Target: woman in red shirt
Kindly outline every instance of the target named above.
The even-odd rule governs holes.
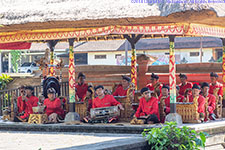
[[[44,104],[46,107],[45,112],[48,116],[49,120],[49,122],[55,123],[64,118],[64,112],[62,108],[61,107],[61,102],[59,98],[56,98],[56,92],[54,88],[50,88],[47,90],[47,94],[48,98],[44,100]]]

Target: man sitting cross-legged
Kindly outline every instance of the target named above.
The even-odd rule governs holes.
[[[32,86],[29,86],[25,87],[25,93],[22,98],[22,101],[20,101],[20,107],[19,109],[24,111],[23,115],[15,117],[14,120],[14,121],[18,122],[23,121],[27,121],[29,117],[29,115],[33,113],[32,107],[38,106],[38,101],[39,101],[37,97],[35,96],[34,95],[34,88]]]
[[[124,110],[123,106],[112,96],[114,95],[105,95],[104,92],[104,87],[101,85],[97,85],[99,86],[95,87],[95,91],[97,95],[97,97],[93,100],[92,105],[92,109],[106,107],[114,106],[118,106],[120,108],[118,109]],[[116,122],[118,119],[118,117],[111,117],[113,118],[108,118],[107,122],[109,123]],[[84,119],[87,123],[88,122],[91,120],[87,120],[87,117],[86,120]]]
[[[216,119],[216,114],[215,116],[214,112],[216,105],[216,97],[214,95],[210,94],[209,93],[209,84],[205,82],[203,82],[201,87],[202,89],[202,96],[206,97],[205,98],[205,100],[208,105],[206,108],[208,109],[206,111],[208,112],[204,112],[208,115],[205,117],[206,122],[208,119],[209,116],[209,119],[214,120]]]
[[[189,102],[192,102],[197,104],[198,106],[198,113],[200,114],[200,118],[202,122],[204,120],[205,110],[205,99],[204,97],[200,95],[200,87],[196,84],[194,84],[192,88],[192,95],[189,96]]]
[[[59,98],[56,98],[56,92],[54,88],[49,88],[47,91],[47,96],[49,97],[44,100],[44,105],[46,106],[45,113],[48,115],[49,121],[50,122],[54,123],[58,122],[64,118],[64,112],[62,108],[61,107],[61,102]]]
[[[159,123],[159,116],[158,103],[158,99],[152,96],[151,97],[151,93],[149,89],[150,88],[145,87],[141,89],[141,93],[143,97],[140,100],[139,106],[133,118],[142,119],[145,121],[143,122],[149,124],[154,123]]]

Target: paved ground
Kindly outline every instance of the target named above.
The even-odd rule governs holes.
[[[124,143],[130,142],[133,140],[143,140],[141,136],[139,135],[131,134],[133,135],[123,134],[103,134],[97,133],[99,134],[93,133],[61,133],[63,132],[58,133],[34,132],[17,132],[11,131],[13,132],[0,132],[0,149],[3,150],[40,150],[61,149],[77,149],[81,150],[83,149],[87,150],[90,149],[100,149],[105,148],[108,146],[118,145],[122,143],[126,144]]]

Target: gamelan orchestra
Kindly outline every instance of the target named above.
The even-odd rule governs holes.
[[[154,73],[151,74],[150,83],[139,91],[136,91],[130,77],[123,75],[119,84],[114,84],[111,91],[107,90],[103,85],[98,85],[94,86],[85,82],[86,77],[84,73],[79,72],[77,82],[74,86],[76,103],[74,103],[75,107],[75,112],[79,114],[80,121],[86,123],[115,123],[119,121],[124,122],[128,122],[131,124],[147,124],[164,123],[166,115],[170,113],[170,89],[168,85],[161,83],[158,75]],[[39,95],[34,95],[34,88],[31,86],[22,86],[19,88],[20,96],[16,98],[12,96],[13,100],[10,108],[4,111],[3,119],[6,119],[17,122],[40,123],[57,123],[64,122],[65,115],[69,110],[68,98],[60,96],[60,85],[58,79],[54,77],[49,77],[43,80],[43,93]],[[209,74],[211,81],[211,83],[204,82],[200,84],[194,84],[188,81],[187,75],[183,74],[179,74],[180,84],[176,86],[176,112],[181,115],[183,122],[190,123],[197,123],[206,122],[210,120],[215,120],[222,117],[222,99],[223,93],[222,89],[223,85],[218,82],[218,74],[213,72]]]

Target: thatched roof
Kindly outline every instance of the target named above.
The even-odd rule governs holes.
[[[10,31],[21,30],[59,28],[76,28],[99,27],[113,25],[147,24],[175,23],[179,22],[194,23],[213,25],[225,26],[225,3],[209,3],[197,4],[191,3],[181,4],[169,3],[165,0],[158,4],[136,3],[131,3],[139,0],[67,0],[14,0],[9,2],[7,1],[1,1],[0,18],[0,24],[7,26],[0,27],[0,32],[5,32]]]

